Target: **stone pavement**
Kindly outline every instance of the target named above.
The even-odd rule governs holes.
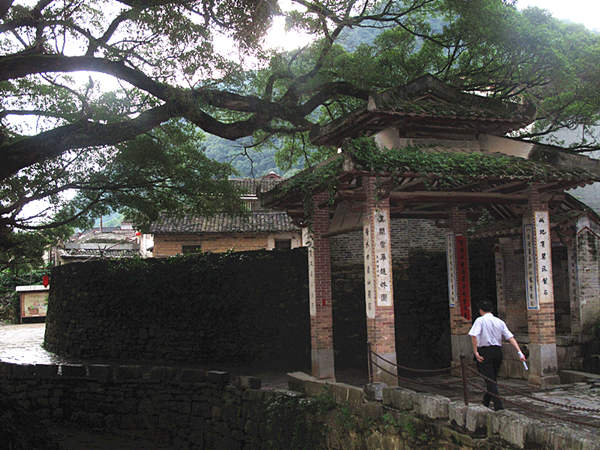
[[[31,324],[8,325],[0,325],[0,360],[16,363],[30,364],[34,364],[38,363],[43,364],[54,363],[58,364],[70,362],[68,360],[45,350],[41,346],[43,342],[45,327],[45,323],[29,323]]]

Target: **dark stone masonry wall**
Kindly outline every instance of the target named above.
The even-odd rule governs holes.
[[[316,437],[311,436],[311,416],[299,417],[294,423],[298,429],[284,429],[287,424],[280,422],[278,400],[284,394],[260,389],[260,379],[251,377],[232,377],[226,372],[163,367],[90,365],[86,366],[20,365],[0,362],[0,392],[4,398],[35,414],[41,420],[72,424],[85,428],[107,430],[117,434],[136,434],[173,448],[235,449],[248,448],[284,448],[298,436],[298,431],[305,431],[307,442]]]
[[[392,236],[392,256],[394,264],[399,265],[405,264],[408,258],[414,251],[437,252],[446,252],[446,237],[447,229],[436,226],[434,221],[428,220],[400,219],[393,219],[391,232]],[[363,265],[363,244],[361,231],[357,231],[330,238],[331,252],[332,267]]]
[[[310,362],[309,344],[308,277],[306,248],[287,251],[262,251],[199,255],[161,259],[102,261],[70,264],[53,268],[44,346],[50,351],[78,358],[99,358],[196,363],[213,362],[272,365],[289,368],[306,368]]]
[[[0,362],[0,399],[9,405],[17,404],[30,415],[31,430],[37,430],[39,425],[66,424],[85,429],[103,430],[112,434],[142,436],[155,442],[164,448],[183,449],[342,449],[347,450],[394,449],[401,450],[431,448],[458,449],[564,448],[574,449],[595,448],[594,436],[571,429],[565,429],[510,411],[494,412],[480,405],[469,405],[438,395],[417,392],[403,388],[363,389],[349,385],[318,380],[302,373],[287,374],[290,390],[261,389],[260,379],[252,377],[233,377],[227,372],[155,366],[92,365],[22,365]],[[31,448],[50,448],[42,445]]]

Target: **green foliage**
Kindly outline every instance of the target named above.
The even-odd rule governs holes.
[[[218,362],[265,365],[280,364],[298,368],[307,367],[309,358],[309,320],[306,306],[307,290],[306,249],[287,251],[262,251],[214,254],[208,253],[162,259],[129,259],[68,264],[54,268],[46,324],[48,349],[80,357],[114,357],[168,361]]]
[[[577,180],[581,175],[591,176],[581,169],[563,170],[540,162],[498,154],[466,153],[434,150],[423,147],[407,147],[400,149],[383,150],[378,148],[375,142],[368,138],[361,138],[350,141],[345,150],[361,168],[374,172],[389,172],[401,175],[407,172],[429,175],[434,179],[439,181],[441,186],[447,187],[480,179],[489,178],[519,179],[532,181],[567,180]]]
[[[328,430],[328,416],[333,413],[338,421],[340,411],[346,411],[346,415],[350,417],[349,410],[344,406],[338,406],[330,391],[325,391],[317,396],[309,398],[301,398],[294,396],[278,396],[268,403],[265,416],[267,436],[269,436],[269,440],[262,443],[262,448],[273,449],[287,448],[292,449],[323,449],[328,448],[326,438]]]

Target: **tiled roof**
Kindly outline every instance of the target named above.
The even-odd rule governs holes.
[[[256,194],[257,191],[261,192],[267,192],[273,188],[283,180],[281,179],[266,178],[258,179],[246,178],[244,179],[235,179],[229,180],[233,185],[243,192],[249,194]]]
[[[535,117],[535,108],[530,105],[523,105],[465,92],[445,83],[430,75],[425,75],[405,85],[379,93],[371,94],[368,106],[319,128],[314,128],[310,137],[312,143],[316,145],[341,145],[345,139],[371,135],[389,127],[399,129],[400,137],[411,136],[455,135],[471,135],[481,133],[502,136],[508,132],[522,128],[531,123]]]
[[[223,213],[217,213],[211,216],[189,216],[176,217],[165,215],[160,216],[151,226],[150,232],[156,234],[167,234],[172,233],[176,234],[189,233],[234,233],[299,231],[299,228],[294,225],[286,212],[255,212],[244,215],[234,215]]]

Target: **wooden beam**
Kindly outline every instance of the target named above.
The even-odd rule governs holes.
[[[516,195],[492,193],[480,192],[450,192],[428,191],[414,191],[410,192],[392,192],[390,196],[391,202],[433,202],[460,203],[526,203],[529,198],[525,195]]]
[[[447,219],[449,215],[447,212],[440,212],[412,211],[404,210],[400,211],[396,211],[392,207],[390,211],[390,216],[393,218],[419,219]]]

